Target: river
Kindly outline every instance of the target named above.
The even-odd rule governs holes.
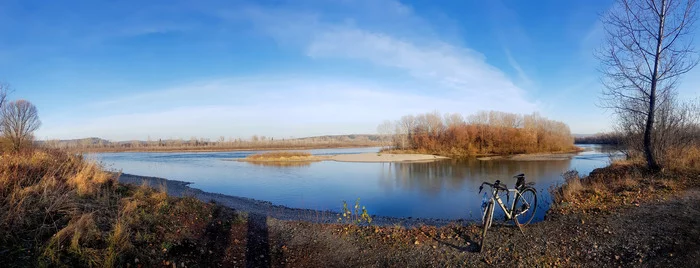
[[[524,173],[528,181],[536,182],[539,205],[535,220],[541,220],[551,201],[549,188],[563,182],[561,173],[573,169],[584,175],[596,168],[607,166],[614,151],[600,145],[578,145],[586,150],[569,160],[535,161],[518,161],[500,160],[482,161],[474,159],[466,160],[446,160],[427,163],[352,163],[328,161],[291,166],[273,166],[226,160],[246,157],[259,151],[211,152],[169,152],[165,153],[137,152],[90,154],[86,157],[98,160],[108,169],[136,175],[151,176],[183,181],[192,182],[191,187],[210,192],[269,201],[275,204],[295,208],[340,211],[344,199],[352,206],[358,197],[370,214],[395,217],[431,218],[473,220],[480,217],[481,196],[477,190],[482,181],[492,182],[498,179],[512,188],[515,182],[513,175]],[[327,155],[377,152],[380,148],[352,148],[348,149],[327,149],[309,150],[312,154]]]

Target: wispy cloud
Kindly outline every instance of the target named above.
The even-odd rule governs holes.
[[[154,89],[109,100],[98,100],[87,107],[75,109],[76,114],[92,109],[111,109],[109,113],[85,117],[81,120],[68,121],[49,117],[38,136],[52,138],[75,138],[89,135],[118,140],[151,137],[176,137],[187,138],[191,136],[216,137],[220,135],[247,137],[254,134],[279,137],[350,133],[373,133],[380,121],[387,119],[396,119],[405,114],[433,111],[471,113],[481,110],[497,110],[525,113],[536,111],[539,105],[503,71],[490,64],[483,54],[442,38],[436,27],[417,15],[412,8],[397,1],[363,0],[350,4],[340,1],[327,4],[344,11],[341,15],[301,3],[292,7],[271,7],[251,5],[203,11],[228,23],[253,25],[261,34],[273,38],[285,49],[291,49],[313,61],[330,61],[339,63],[358,62],[361,66],[350,75],[326,75],[303,69],[295,70],[295,75],[263,72],[253,76],[240,77],[233,74],[221,79],[192,79],[193,83],[169,88]],[[120,34],[146,34],[180,29],[170,24],[139,24]],[[369,76],[363,66],[403,73],[402,78]],[[530,79],[511,56],[511,63],[521,79]]]
[[[518,75],[519,82],[525,86],[532,86],[534,83],[522,68],[520,65],[512,55],[509,49],[506,48],[505,51],[506,56],[511,67],[515,70]]]
[[[430,25],[411,12],[411,8],[395,1],[377,1],[395,7],[385,15],[391,23],[387,25],[380,23],[369,28],[362,25],[358,18],[328,18],[306,11],[273,10],[255,9],[250,18],[261,29],[281,42],[295,44],[310,57],[317,59],[355,60],[405,71],[416,78],[435,83],[436,86],[427,92],[429,94],[457,92],[465,97],[481,98],[488,103],[503,101],[516,104],[524,111],[530,111],[536,108],[536,104],[528,100],[523,90],[514,84],[512,80],[502,71],[487,62],[485,56],[476,51],[446,42],[434,34],[426,34],[418,38],[400,31],[393,31],[395,22],[403,20],[412,27],[421,29],[424,33],[429,31]],[[531,82],[516,62],[512,60],[521,78]]]

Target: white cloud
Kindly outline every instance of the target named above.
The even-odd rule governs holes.
[[[256,76],[197,81],[191,84],[155,90],[111,100],[100,100],[89,106],[75,108],[74,114],[83,115],[94,109],[109,109],[109,113],[96,114],[78,122],[65,122],[60,118],[71,118],[70,113],[58,118],[47,118],[46,124],[37,135],[43,138],[74,138],[88,136],[98,136],[114,140],[154,137],[183,137],[198,136],[214,138],[220,135],[246,137],[254,134],[279,137],[350,133],[374,133],[377,124],[386,119],[398,119],[401,115],[428,112],[437,109],[443,112],[473,113],[479,110],[498,110],[510,112],[528,113],[537,110],[539,103],[528,100],[524,91],[520,88],[502,71],[488,63],[486,57],[477,51],[443,40],[430,24],[413,12],[412,8],[395,1],[364,1],[349,3],[338,1],[344,15],[329,15],[313,6],[270,8],[257,6],[237,7],[233,13],[224,9],[212,11],[218,17],[230,22],[239,23],[244,20],[252,23],[258,31],[273,38],[283,46],[291,48],[314,59],[336,61],[341,64],[353,61],[384,69],[405,73],[406,81],[392,77],[362,77],[367,71],[359,69],[350,76],[325,76],[299,69],[296,77],[285,74],[260,73]]]
[[[534,83],[529,77],[516,60],[512,55],[509,49],[505,49],[506,56],[511,67],[517,72],[518,76],[519,82],[525,86],[532,86]]]

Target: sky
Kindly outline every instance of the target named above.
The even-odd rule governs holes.
[[[11,98],[29,100],[37,106],[43,124],[36,134],[39,139],[65,139],[95,137],[116,140],[201,137],[215,139],[219,137],[248,138],[253,135],[283,138],[323,135],[373,133],[382,121],[399,119],[402,115],[432,112],[469,114],[484,110],[539,114],[568,124],[573,133],[596,133],[612,129],[612,113],[597,106],[602,88],[594,51],[601,46],[604,32],[598,16],[611,7],[613,1],[522,1],[518,0],[464,1],[330,0],[196,1],[187,0],[147,1],[64,1],[0,0],[0,81],[10,84],[13,90]],[[683,97],[697,97],[700,83],[700,68],[695,68],[682,82],[678,93]]]

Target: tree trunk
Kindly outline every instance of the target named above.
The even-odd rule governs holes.
[[[661,57],[661,49],[663,41],[665,17],[666,15],[666,0],[662,0],[659,20],[657,42],[655,57],[653,75],[652,73],[651,87],[649,99],[649,107],[647,115],[647,120],[644,133],[644,141],[643,139],[644,151],[648,168],[655,171],[660,169],[656,160],[653,149],[652,138],[653,137],[652,133],[654,129],[656,98],[656,92],[658,81],[659,64]]]

